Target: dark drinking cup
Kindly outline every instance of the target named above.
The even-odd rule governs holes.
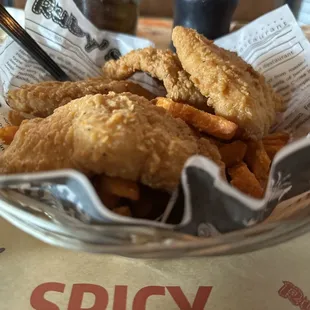
[[[221,37],[229,32],[233,14],[238,4],[238,0],[175,0],[174,21],[174,26],[182,26],[195,29],[206,37],[211,40]]]

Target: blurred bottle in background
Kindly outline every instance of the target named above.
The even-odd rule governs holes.
[[[294,13],[295,17],[297,17],[299,13],[301,4],[302,1],[300,0],[286,0],[285,3],[288,4],[293,13]]]
[[[79,9],[80,9],[84,16],[88,18],[97,28],[111,31],[129,34],[136,34],[137,23],[139,15],[139,6],[140,0],[74,0],[75,3]]]
[[[5,6],[14,6],[14,0],[0,0],[0,4],[1,4]]]
[[[286,0],[287,4],[289,5],[297,20],[300,25],[309,25],[310,23],[310,1],[308,0]]]
[[[239,0],[175,0],[174,19],[174,27],[178,25],[195,29],[209,39],[215,39],[229,33],[232,17],[238,4]]]

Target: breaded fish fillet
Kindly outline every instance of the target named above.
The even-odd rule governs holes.
[[[158,79],[162,81],[167,91],[167,96],[173,100],[178,101],[185,102],[201,109],[207,108],[207,98],[203,96],[190,80],[188,74],[183,69],[178,57],[169,50],[164,50],[156,49],[151,47],[132,51],[117,60],[111,60],[105,64],[103,68],[104,76],[114,79],[121,80],[128,78],[137,71],[143,71]]]
[[[203,95],[210,97],[210,102],[216,114],[224,117],[238,124],[240,128],[244,129],[246,138],[259,139],[268,132],[275,119],[276,111],[283,109],[281,98],[275,94],[271,87],[266,83],[264,77],[255,71],[250,65],[245,62],[236,54],[225,50],[217,46],[194,30],[185,28],[179,26],[174,28],[172,36],[173,43],[177,51],[178,56],[184,69],[190,74],[190,78]]]
[[[186,123],[169,115],[164,109],[153,105],[145,98],[129,93],[116,94],[112,92],[107,95],[89,95],[71,102],[66,105],[55,110],[53,114],[46,118],[36,118],[22,123],[12,142],[0,156],[0,173],[16,173],[42,171],[69,168],[77,169],[89,176],[103,173],[107,175],[140,182],[151,187],[172,191],[177,186],[182,168],[185,162],[193,154],[203,154],[221,165],[220,156],[217,147],[208,140],[197,137]]]
[[[8,91],[7,98],[9,104],[14,110],[34,115],[34,116],[45,117],[53,113],[55,109],[66,104],[72,100],[88,95],[101,94],[106,94],[111,91],[118,93],[129,92],[151,99],[155,96],[139,85],[128,81],[115,81],[101,77],[99,78],[95,78],[73,82],[57,82],[59,81],[44,82],[37,84],[24,85],[19,89]]]

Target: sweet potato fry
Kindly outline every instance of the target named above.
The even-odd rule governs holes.
[[[285,145],[286,144],[282,145],[271,145],[267,144],[266,146],[264,143],[264,145],[266,152],[271,160],[273,160],[276,155]]]
[[[264,137],[263,138],[263,142],[266,143],[264,142],[268,143],[268,141],[281,141],[285,144],[287,144],[290,138],[290,135],[288,133],[284,132],[278,132],[271,134]]]
[[[271,161],[267,153],[266,152],[263,144],[262,141],[251,141],[247,143],[247,151],[245,157],[245,161],[247,164],[249,168],[254,174],[257,179],[260,183],[263,188],[265,188],[267,184],[268,180]]]
[[[264,191],[259,182],[256,178],[254,174],[248,169],[247,165],[243,162],[240,163],[228,169],[228,174],[230,175],[231,179],[231,180],[230,184],[235,187],[237,188],[244,193],[251,196],[255,198],[262,198],[264,193]]]
[[[104,191],[116,196],[130,199],[135,201],[139,199],[140,195],[139,190],[139,186],[134,182],[118,178],[114,178],[103,175],[100,178],[99,183],[99,187]]]
[[[219,150],[221,157],[222,160],[228,168],[233,166],[243,161],[245,155],[247,150],[247,145],[243,142],[239,140],[228,144],[226,144],[220,147]]]
[[[119,206],[121,207],[117,207],[113,209],[111,210],[119,215],[130,217],[132,216],[132,214],[130,208],[127,206]]]
[[[149,187],[140,184],[140,200],[132,202],[130,206],[133,218],[142,218],[154,220],[155,219],[162,215],[167,205],[171,195],[163,191],[155,190]]]
[[[286,145],[284,144],[273,145],[271,144],[265,144],[264,142],[264,147],[266,151],[266,152],[271,160],[273,160],[276,154],[277,153]]]
[[[208,113],[197,109],[193,107],[183,103],[179,103],[167,98],[161,97],[155,98],[156,105],[162,107],[168,111],[171,115],[177,118],[181,118],[183,120],[187,123],[195,127],[201,131],[218,138],[225,140],[229,140],[233,138],[238,128],[238,126],[234,123],[225,119],[225,118]]]
[[[105,187],[104,188],[104,184],[102,181],[102,176],[100,175],[98,176],[96,176],[92,181],[93,184],[99,197],[104,205],[111,210],[119,206],[120,200],[121,198],[118,196],[114,195],[107,191]]]
[[[97,189],[98,194],[103,204],[108,208],[112,210],[118,206],[120,201],[120,197],[112,194],[108,192],[104,189]]]
[[[234,136],[234,139],[237,140],[241,139],[241,140],[245,137],[246,133],[245,135],[245,130],[239,127],[238,128]]]
[[[2,143],[9,145],[13,140],[15,135],[19,128],[19,126],[5,126],[7,127],[0,128],[0,140],[4,142]]]
[[[275,133],[264,137],[262,141],[265,149],[270,159],[273,160],[273,159],[277,152],[281,150],[288,142],[290,137],[289,134],[288,134],[284,132],[279,132],[281,133]]]
[[[266,145],[284,146],[287,144],[285,141],[278,139],[280,140],[262,140],[263,144]]]

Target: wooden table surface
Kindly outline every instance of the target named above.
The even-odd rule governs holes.
[[[170,42],[171,38],[171,34],[173,25],[173,20],[168,18],[150,18],[140,17],[137,28],[137,36],[147,38],[155,43],[156,47],[164,49],[169,47]]]

